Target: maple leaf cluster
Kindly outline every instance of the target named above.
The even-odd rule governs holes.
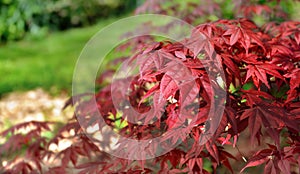
[[[204,167],[204,161],[208,160],[212,167],[211,171],[216,171],[218,166],[226,166],[230,171],[234,172],[229,160],[238,158],[227,151],[226,147],[230,145],[234,147],[247,128],[250,133],[250,141],[253,145],[260,144],[266,145],[263,150],[258,150],[249,160],[243,169],[265,163],[265,173],[290,173],[299,166],[300,156],[299,126],[300,116],[299,86],[300,32],[300,22],[285,22],[279,25],[269,23],[260,28],[247,19],[221,20],[211,23],[198,25],[192,33],[191,37],[181,42],[176,43],[164,42],[153,43],[130,58],[128,62],[136,62],[139,66],[139,73],[125,79],[118,79],[98,91],[97,95],[87,94],[73,97],[68,104],[76,104],[76,116],[58,131],[54,138],[49,139],[41,135],[43,131],[49,131],[52,123],[42,122],[31,122],[17,125],[1,133],[1,137],[6,137],[7,141],[0,146],[2,155],[12,154],[13,159],[1,169],[7,173],[21,172],[30,173],[45,171],[49,173],[64,172],[71,170],[94,173],[98,172],[111,173],[119,171],[129,172],[179,172],[189,172],[210,173],[209,169]],[[168,153],[152,160],[133,161],[109,156],[96,146],[86,130],[91,126],[103,127],[103,123],[115,128],[118,121],[125,124],[117,129],[122,136],[140,140],[154,138],[170,132],[162,141],[167,144],[171,145],[182,142]],[[72,140],[72,144],[61,151],[55,151],[49,147],[54,144],[58,146],[60,141],[66,139]],[[209,112],[217,113],[225,109],[217,125],[209,119]],[[103,82],[104,78],[109,78],[115,73],[103,73],[98,82]],[[21,160],[16,152],[25,153],[25,159]],[[30,127],[26,134],[17,130]],[[100,112],[105,122],[100,122],[98,112]],[[202,144],[200,138],[210,138]],[[46,165],[50,160],[54,161],[51,167]],[[118,112],[122,112],[122,118],[117,118]],[[213,127],[217,127],[214,133],[209,131]],[[271,138],[268,142],[264,142],[267,136]],[[153,147],[152,151],[154,154],[158,147]],[[219,76],[222,68],[224,76]],[[93,101],[97,102],[96,106],[92,105]],[[215,100],[219,97],[225,100]],[[27,146],[26,151],[21,149]],[[136,153],[133,147],[132,154]],[[222,96],[224,90],[226,95]]]
[[[123,78],[112,78],[118,71],[110,68],[98,78],[97,82],[102,87],[94,94],[83,94],[73,97],[66,103],[66,107],[72,104],[75,108],[75,116],[59,129],[55,128],[55,122],[29,122],[16,125],[0,134],[6,140],[0,144],[0,171],[4,173],[193,173],[217,173],[225,168],[232,173],[237,173],[236,162],[244,166],[238,169],[243,172],[254,166],[262,166],[265,174],[282,173],[300,173],[300,96],[300,83],[298,79],[300,75],[300,22],[287,21],[279,24],[271,22],[259,27],[249,19],[242,18],[234,20],[220,20],[196,26],[190,37],[180,42],[152,42],[135,48],[138,52],[128,58],[112,61],[112,65],[122,60],[124,68],[137,67],[139,73]],[[149,143],[146,153],[137,153],[141,147],[134,146],[127,141],[118,140],[117,144],[127,150],[127,159],[115,157],[105,152],[115,148],[111,144],[114,138],[105,130],[106,125],[124,138],[145,141],[161,137],[159,143]],[[254,149],[235,155],[231,149],[238,149],[239,141],[247,141]],[[53,137],[44,136],[47,131],[55,132]],[[156,154],[162,154],[155,158],[149,158]],[[133,160],[137,157],[143,160]]]

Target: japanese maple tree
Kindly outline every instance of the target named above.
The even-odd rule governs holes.
[[[158,42],[152,41],[140,47],[134,47],[138,51],[130,57],[112,62],[116,64],[121,60],[129,66],[135,64],[139,72],[125,78],[113,79],[113,75],[119,72],[110,68],[97,79],[100,89],[94,94],[83,94],[73,97],[66,103],[66,107],[72,105],[76,108],[74,117],[58,130],[55,136],[50,138],[43,136],[43,132],[53,130],[52,122],[30,122],[16,125],[0,134],[7,139],[0,147],[1,156],[0,161],[10,161],[4,166],[0,166],[0,170],[6,173],[66,173],[70,172],[87,173],[216,173],[225,169],[229,172],[234,173],[239,171],[244,172],[255,166],[261,166],[265,174],[282,173],[300,173],[300,81],[300,22],[288,21],[280,23],[269,22],[260,27],[247,18],[223,19],[197,25],[189,37],[179,42],[162,41]],[[100,129],[106,124],[123,137],[139,140],[148,140],[161,137],[159,145],[151,143],[146,149],[148,154],[154,154],[158,151],[169,151],[153,159],[143,153],[137,154],[139,149],[126,141],[118,141],[119,146],[129,149],[128,157],[141,158],[141,160],[124,159],[107,154],[103,149],[112,147],[107,140],[111,140],[110,134],[105,134],[105,130]],[[53,150],[52,146],[58,146],[63,140],[68,140],[71,144],[62,150]],[[252,11],[259,13],[264,9],[268,13],[267,6],[246,10],[246,18]],[[242,148],[239,141],[245,141],[254,148]],[[19,130],[27,128],[29,131],[25,134]],[[25,158],[21,158],[16,152],[22,153]]]

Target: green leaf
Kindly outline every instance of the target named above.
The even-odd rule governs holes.
[[[249,90],[253,88],[254,86],[252,82],[251,82],[244,84],[242,87],[242,89],[247,90]]]

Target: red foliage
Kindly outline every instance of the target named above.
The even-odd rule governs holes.
[[[250,143],[258,149],[252,156],[247,155],[242,158],[249,158],[242,171],[253,166],[264,165],[264,173],[290,173],[299,171],[300,159],[300,96],[299,68],[300,50],[300,22],[285,22],[280,24],[268,23],[261,27],[256,26],[252,21],[243,18],[235,20],[219,20],[215,22],[198,25],[190,37],[180,43],[160,42],[149,45],[130,58],[127,65],[135,62],[139,67],[139,74],[122,79],[117,79],[107,86],[101,89],[95,94],[87,94],[73,97],[68,103],[76,106],[76,116],[60,129],[54,137],[49,140],[41,135],[43,131],[50,129],[47,123],[33,122],[17,125],[0,135],[9,139],[0,148],[1,155],[13,154],[24,145],[28,146],[24,160],[16,157],[6,166],[1,166],[0,170],[6,173],[36,173],[44,171],[51,173],[64,173],[72,171],[83,173],[202,173],[216,172],[223,166],[233,173],[237,171],[231,165],[232,160],[242,160],[239,156],[234,155],[229,146],[236,147],[237,140],[247,135],[247,127],[250,134]],[[128,160],[114,157],[105,153],[93,143],[98,142],[102,148],[109,147],[106,141],[92,139],[93,135],[85,130],[90,126],[97,126],[101,128],[106,124],[115,128],[119,119],[128,124],[120,128],[118,133],[125,137],[140,140],[145,140],[157,137],[170,132],[162,138],[161,147],[154,146],[148,150],[154,154],[159,148],[163,150],[165,146],[173,146],[180,141],[179,145],[167,153],[154,159],[140,160]],[[72,145],[59,152],[54,152],[49,148],[51,144],[57,144],[66,138],[73,141]],[[33,126],[30,132],[25,135],[16,131],[29,125]],[[106,78],[111,78],[113,69],[103,74],[98,82],[102,82]],[[130,155],[135,156],[137,147],[132,147],[125,142],[119,141],[121,145],[132,148]],[[209,118],[209,112],[213,114],[222,113],[222,117],[215,123],[214,117]],[[57,159],[51,166],[46,166],[52,157]],[[98,111],[106,122],[99,121]],[[102,130],[97,130],[103,132],[103,139],[110,139]],[[122,110],[122,118],[116,116]],[[92,105],[94,101],[98,102],[96,106]],[[219,74],[224,69],[224,76]],[[256,9],[258,14],[262,9]],[[211,168],[207,167],[206,163],[210,164]],[[207,138],[207,142],[201,140]],[[74,130],[74,134],[69,133]]]

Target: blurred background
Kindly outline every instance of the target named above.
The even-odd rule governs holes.
[[[74,64],[81,50],[90,37],[94,35],[99,29],[124,16],[129,15],[132,10],[138,5],[139,1],[135,0],[42,0],[0,0],[0,80],[0,96],[9,92],[29,90],[40,87],[54,94],[60,93],[62,90],[69,92]]]
[[[0,131],[20,122],[33,120],[40,121],[50,120],[55,121],[66,121],[66,117],[72,117],[72,111],[62,111],[65,102],[70,96],[71,92],[73,71],[78,57],[86,42],[103,27],[123,17],[131,15],[133,11],[142,1],[138,0],[0,0]]]

